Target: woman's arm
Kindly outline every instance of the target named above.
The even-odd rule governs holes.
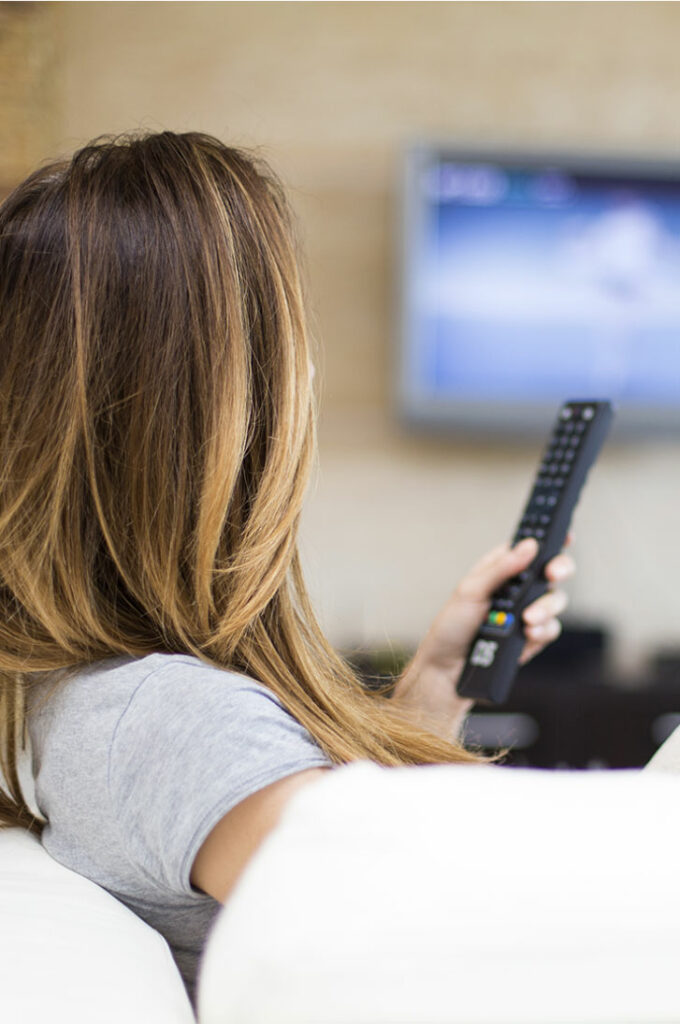
[[[246,798],[225,815],[212,830],[200,848],[193,864],[190,877],[192,885],[222,903],[226,900],[246,865],[268,833],[275,827],[287,802],[298,790],[322,777],[331,768],[311,768],[274,782]]]

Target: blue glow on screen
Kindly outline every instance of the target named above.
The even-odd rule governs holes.
[[[424,397],[455,400],[560,401],[567,396],[603,396],[630,405],[680,405],[680,183],[570,174],[557,170],[511,170],[492,165],[445,162],[424,167],[419,178],[423,214],[412,272],[411,328],[407,356],[412,387]]]

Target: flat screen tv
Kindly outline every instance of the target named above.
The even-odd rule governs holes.
[[[567,398],[610,399],[617,405],[617,433],[635,436],[650,432],[680,437],[680,163],[592,157],[465,152],[441,146],[417,146],[407,153],[403,202],[402,335],[398,373],[398,406],[406,422],[426,428],[528,434],[547,429],[557,406]]]

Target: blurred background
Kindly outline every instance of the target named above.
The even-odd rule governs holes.
[[[433,187],[404,189],[404,155],[416,145],[445,164],[447,151],[473,154],[473,165],[487,167],[483,153],[514,154],[516,162],[539,152],[559,185],[568,182],[569,161],[661,161],[680,182],[680,138],[678,126],[680,5],[663,3],[296,3],[59,3],[0,3],[0,189],[5,193],[41,162],[70,153],[96,135],[136,129],[205,130],[234,145],[257,148],[285,180],[299,220],[320,383],[320,456],[301,531],[309,587],[331,641],[377,673],[400,667],[464,571],[487,549],[512,536],[558,404],[569,392],[539,407],[537,391],[526,404],[528,429],[516,435],[499,425],[441,423],[433,428],[406,419],[397,386],[403,349],[404,294],[433,255],[425,246],[420,263],[411,259],[417,242],[404,217]],[[668,300],[662,350],[649,333],[629,334],[665,385],[671,424],[649,436],[641,431],[613,435],[593,471],[574,521],[578,576],[569,586],[571,602],[561,647],[523,671],[505,718],[479,712],[471,725],[496,729],[503,743],[514,737],[518,763],[566,764],[577,767],[642,763],[680,718],[680,616],[676,585],[680,575],[680,416],[673,426],[673,404],[680,406],[680,318]],[[678,184],[667,215],[666,279],[679,255]],[[622,231],[636,273],[636,242],[651,244],[639,225]],[[582,363],[597,340],[586,320],[575,335]]]

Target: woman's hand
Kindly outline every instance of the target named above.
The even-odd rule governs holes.
[[[489,611],[491,595],[500,585],[528,567],[538,554],[538,542],[533,538],[527,538],[511,549],[507,543],[489,551],[463,578],[449,600],[437,616],[413,658],[396,684],[393,699],[422,713],[423,725],[450,739],[457,737],[465,715],[472,705],[473,701],[457,696],[456,687],[470,644]],[[551,586],[550,590],[525,609],[522,617],[527,640],[519,663],[524,664],[560,635],[561,627],[558,617],[567,606],[567,596],[562,590],[553,589],[553,585],[570,577],[574,571],[574,563],[569,555],[562,553],[551,560],[546,566],[545,575]]]

